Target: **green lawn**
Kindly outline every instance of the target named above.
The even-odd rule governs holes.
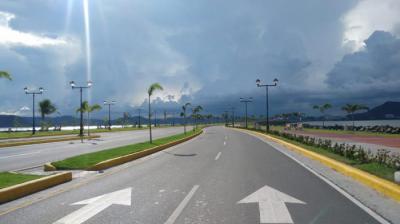
[[[333,153],[324,149],[316,147],[303,144],[296,141],[287,139],[283,137],[270,134],[270,135],[274,137],[285,141],[301,147],[333,159],[354,167],[362,170],[377,176],[388,180],[394,182],[394,172],[397,171],[393,168],[390,168],[386,166],[376,163],[367,163],[361,164],[360,162],[346,158],[343,156],[336,154]]]
[[[348,134],[358,136],[375,136],[391,138],[399,138],[400,136],[400,134],[395,134],[379,133],[363,131],[359,131],[339,130],[334,130],[322,129],[318,129],[304,128],[303,131],[308,132],[313,132],[331,134]],[[271,130],[283,131],[285,127],[281,126],[270,126]]]
[[[32,180],[37,179],[42,177],[44,176],[37,175],[23,174],[7,172],[0,172],[0,189],[26,182]]]
[[[165,144],[174,141],[179,140],[192,135],[196,134],[202,130],[198,129],[196,132],[188,131],[186,135],[182,134],[179,134],[167,137],[154,140],[152,144],[148,142],[144,142],[126,146],[114,148],[106,150],[90,153],[72,157],[61,161],[54,162],[52,163],[56,168],[61,170],[86,169],[98,163],[103,161],[132,153],[137,152],[157,146]]]

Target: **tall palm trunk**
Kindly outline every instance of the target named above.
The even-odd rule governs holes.
[[[186,120],[186,115],[184,111],[184,133],[186,136],[186,125],[187,121]]]
[[[87,120],[88,118],[87,122],[88,134],[88,138],[90,135],[90,112],[87,112]]]
[[[150,99],[150,95],[149,94],[149,98],[148,107],[149,108],[148,115],[149,130],[150,142],[151,144],[152,142],[152,134],[151,119],[151,106],[150,101],[151,103]]]

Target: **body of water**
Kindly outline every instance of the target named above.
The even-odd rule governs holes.
[[[366,121],[361,120],[359,121],[355,121],[355,126],[382,126],[386,125],[394,127],[400,127],[400,120],[364,120]],[[325,121],[325,126],[333,126],[337,125],[344,126],[352,126],[354,122],[350,121]],[[315,125],[318,126],[322,126],[322,121],[310,121],[308,122],[302,122],[305,124]]]
[[[19,128],[11,127],[6,127],[4,128],[0,128],[0,132],[5,132],[9,131],[10,128],[11,130],[12,131],[32,131],[32,127],[17,127]],[[62,132],[63,131],[74,130],[79,130],[80,128],[80,126],[65,126],[61,127]],[[112,128],[122,128],[122,125],[112,125]],[[96,129],[99,127],[97,126],[90,126],[90,128],[91,130]],[[54,129],[54,127],[49,127],[49,131],[53,131]],[[40,129],[40,127],[36,127],[36,130],[39,131]],[[84,126],[84,129],[87,130],[88,126]],[[146,127],[146,125],[142,123],[142,127]],[[132,125],[128,125],[124,127],[132,127]],[[102,128],[105,128],[103,125]]]

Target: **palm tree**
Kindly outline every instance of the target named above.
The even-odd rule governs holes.
[[[163,87],[158,83],[153,83],[148,89],[148,97],[149,95],[148,102],[148,109],[149,107],[148,115],[149,129],[150,143],[152,143],[152,136],[151,119],[151,96],[153,95],[154,91],[159,90],[163,90]]]
[[[55,105],[48,99],[46,99],[39,102],[39,110],[41,114],[42,122],[42,130],[44,125],[45,117],[46,115],[50,115],[57,111],[57,109]]]
[[[11,74],[5,71],[0,71],[0,78],[6,78],[4,79],[12,80],[12,76],[10,75]]]
[[[204,109],[199,105],[195,107],[192,110],[192,117],[195,121],[195,126],[193,130],[196,130],[197,128],[197,120],[201,119],[201,115],[198,113],[200,112]]]
[[[88,136],[90,136],[90,113],[97,111],[102,109],[102,107],[98,104],[89,105],[88,101],[83,101],[81,107],[76,110],[77,114],[78,112],[87,113],[87,120],[88,132]]]
[[[326,104],[319,105],[315,105],[314,104],[313,109],[319,110],[322,113],[323,117],[323,122],[322,120],[323,127],[324,129],[325,115],[325,111],[333,107],[332,106],[330,103],[324,103]]]
[[[369,110],[369,108],[367,106],[359,104],[346,104],[346,105],[342,107],[342,110],[347,112],[350,116],[352,121],[353,130],[354,130],[355,124],[354,117],[354,113],[360,110]]]
[[[185,104],[182,106],[182,113],[181,111],[180,116],[184,118],[184,133],[186,136],[186,122],[187,124],[186,118],[187,114],[186,116],[186,111],[191,104],[189,102]]]

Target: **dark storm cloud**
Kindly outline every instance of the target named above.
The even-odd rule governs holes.
[[[342,57],[347,52],[343,45],[343,16],[356,5],[358,1],[322,1],[316,0],[294,1],[221,1],[207,0],[190,2],[181,0],[163,1],[98,0],[89,2],[90,14],[93,87],[91,91],[92,102],[101,102],[105,99],[115,99],[118,103],[114,109],[119,113],[146,105],[146,89],[152,82],[160,82],[166,89],[153,96],[156,109],[179,110],[181,104],[187,102],[203,105],[207,111],[219,113],[229,106],[240,108],[239,97],[254,96],[252,110],[257,113],[264,113],[264,90],[255,87],[255,79],[259,78],[270,83],[276,76],[280,81],[279,86],[271,91],[272,113],[294,110],[309,110],[311,103],[329,101],[340,103],[344,100],[362,100],[368,86],[377,85],[373,96],[377,102],[388,98],[393,92],[389,85],[395,85],[397,68],[393,67],[398,53],[391,51],[399,44],[395,37],[372,37],[368,39],[366,50]],[[81,0],[58,1],[42,0],[30,4],[25,1],[0,1],[0,10],[16,15],[10,23],[11,29],[54,39],[63,38],[71,41],[71,45],[34,48],[23,46],[0,46],[0,63],[13,73],[15,81],[8,83],[0,82],[0,97],[5,100],[0,107],[0,111],[10,110],[17,103],[19,107],[30,103],[20,91],[27,84],[48,86],[48,96],[57,101],[63,114],[72,114],[76,105],[76,92],[69,89],[67,84],[70,79],[83,84],[87,79],[86,70],[84,31]],[[381,42],[392,45],[384,49],[374,46]],[[392,58],[390,62],[382,60]]]
[[[338,94],[349,94],[353,97],[364,98],[364,101],[371,99],[371,97],[378,98],[399,98],[400,88],[400,40],[390,33],[381,31],[375,31],[365,42],[365,49],[355,53],[343,56],[345,57],[335,65],[331,72],[328,73],[326,81],[330,88],[337,91]]]

